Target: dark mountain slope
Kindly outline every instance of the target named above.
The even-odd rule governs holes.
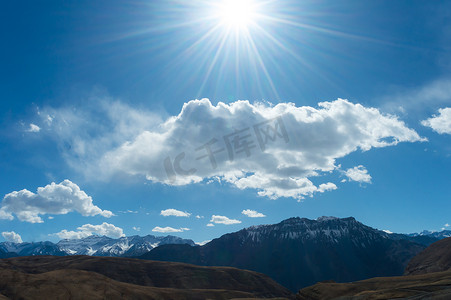
[[[201,247],[189,247],[185,245],[164,245],[154,249],[141,257],[145,259],[186,262],[195,264],[211,266],[231,266],[265,273],[283,285],[294,291],[317,282],[331,279],[341,282],[354,281],[379,276],[401,275],[408,261],[426,247],[407,240],[391,240],[388,234],[361,224],[353,218],[343,218],[323,217],[315,220],[291,218],[274,225],[253,226],[231,234],[227,234]]]

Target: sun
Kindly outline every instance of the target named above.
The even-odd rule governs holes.
[[[248,28],[252,24],[256,21],[257,13],[257,4],[252,0],[222,0],[217,6],[219,21],[222,25],[227,27],[230,29],[234,29],[239,30]]]

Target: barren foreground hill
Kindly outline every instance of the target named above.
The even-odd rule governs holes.
[[[412,259],[407,266],[405,271],[405,275],[410,275],[423,274],[427,273],[445,271],[451,269],[451,237],[436,242],[431,245]]]
[[[75,256],[66,257],[36,256],[4,259],[0,261],[0,299],[221,299],[244,298],[290,298],[294,295],[265,275],[255,272],[225,267],[202,267],[180,263],[146,261],[134,259],[103,257]]]

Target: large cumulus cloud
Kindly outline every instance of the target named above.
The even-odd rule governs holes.
[[[314,185],[311,178],[336,169],[336,160],[358,150],[367,151],[373,148],[393,146],[401,142],[415,142],[424,140],[413,130],[407,127],[398,117],[381,113],[378,109],[367,107],[341,99],[335,101],[319,103],[317,108],[307,106],[297,107],[291,103],[282,103],[275,106],[238,101],[229,104],[219,103],[215,106],[207,99],[191,101],[185,104],[179,115],[170,118],[159,126],[142,132],[133,139],[112,150],[105,153],[100,162],[100,167],[109,175],[120,173],[145,176],[149,181],[175,185],[183,185],[199,182],[207,178],[214,178],[220,181],[226,181],[241,189],[250,188],[258,190],[259,195],[272,198],[289,197],[300,199],[307,195],[337,189],[336,185],[330,181]]]

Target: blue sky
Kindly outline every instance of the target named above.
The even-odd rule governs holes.
[[[405,233],[446,228],[451,221],[451,155],[451,4],[447,1],[188,1],[13,1],[3,4],[0,12],[2,44],[0,48],[0,112],[1,116],[0,141],[0,232],[16,232],[23,241],[58,240],[63,237],[81,237],[93,234],[121,235],[172,234],[200,242],[252,225],[276,223],[288,217],[351,216],[372,227]]]

